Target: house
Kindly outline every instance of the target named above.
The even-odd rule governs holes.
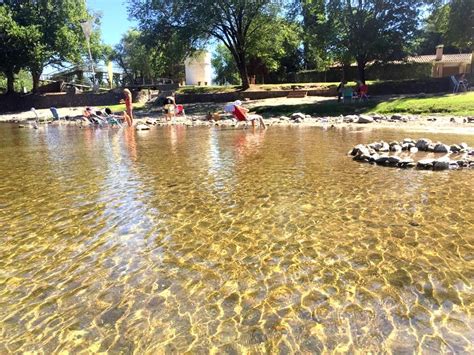
[[[449,54],[443,54],[444,45],[440,45],[436,47],[436,54],[432,55],[411,56],[407,58],[407,62],[416,63],[432,63],[432,77],[437,78],[446,77],[454,75],[458,75],[464,73],[470,73],[471,71],[473,53]]]

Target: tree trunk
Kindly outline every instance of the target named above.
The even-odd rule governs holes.
[[[7,77],[7,93],[14,93],[14,82],[15,80],[13,71],[9,71],[6,73]]]
[[[41,71],[39,70],[33,70],[32,68],[31,72],[33,84],[33,93],[37,93],[38,92],[39,84],[41,73]]]
[[[357,62],[358,68],[359,80],[363,83],[365,84],[365,62],[361,61],[359,61]]]
[[[239,62],[237,64],[242,83],[242,90],[246,90],[249,89],[250,85],[248,74],[247,65],[246,67],[245,59],[242,63],[240,59]]]

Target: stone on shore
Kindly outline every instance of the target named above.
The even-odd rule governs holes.
[[[343,121],[344,123],[348,123],[357,122],[357,121],[359,117],[356,115],[346,115],[348,116],[344,116]]]
[[[369,123],[373,123],[374,121],[373,117],[366,115],[359,115],[359,116],[356,122],[359,123],[364,124]]]
[[[435,145],[434,150],[435,153],[449,153],[450,151],[450,147],[447,145],[440,143],[439,143]]]
[[[291,120],[299,120],[304,121],[305,117],[306,116],[302,113],[298,112],[299,113],[293,113],[291,116]]]
[[[421,151],[427,151],[430,144],[432,144],[432,142],[430,139],[426,139],[425,138],[418,140],[415,145],[415,147],[419,149]]]

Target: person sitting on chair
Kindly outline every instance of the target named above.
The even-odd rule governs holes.
[[[266,126],[263,120],[262,116],[254,114],[249,114],[249,110],[241,106],[243,104],[238,100],[233,103],[225,106],[224,111],[232,113],[235,119],[239,122],[251,122],[254,129],[255,125],[255,121],[258,120],[261,126],[266,130]]]
[[[90,108],[92,107],[86,107],[84,111],[83,112],[83,118],[90,123],[95,124],[101,125],[105,123],[105,121],[100,117],[102,114],[101,110]]]

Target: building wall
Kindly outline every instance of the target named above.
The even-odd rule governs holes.
[[[194,54],[193,56],[186,59],[185,64],[186,85],[195,85],[204,86],[211,85],[212,77],[211,53],[204,51]]]

